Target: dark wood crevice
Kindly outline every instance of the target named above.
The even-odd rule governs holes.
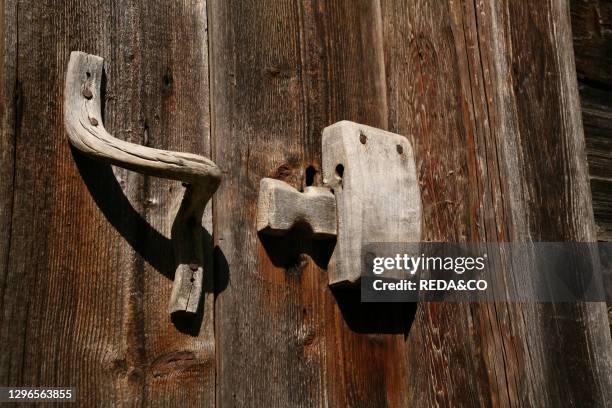
[[[601,241],[612,241],[612,2],[608,0],[571,0],[571,15],[574,51],[581,103],[583,124],[586,144],[594,212],[597,229],[597,238]]]

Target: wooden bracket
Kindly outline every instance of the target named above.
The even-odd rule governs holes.
[[[70,143],[77,149],[89,156],[111,164],[149,175],[182,181],[186,186],[184,196],[172,226],[172,239],[177,265],[169,307],[169,313],[180,312],[196,313],[201,298],[203,279],[203,242],[201,222],[205,206],[219,186],[221,179],[221,171],[210,159],[194,154],[162,150],[134,144],[115,138],[105,130],[102,120],[101,103],[102,99],[101,86],[103,58],[77,51],[71,53],[67,71],[64,93],[64,120]]]
[[[337,243],[330,262],[329,275],[330,284],[351,284],[357,282],[361,276],[362,260],[362,248],[365,244],[391,242],[399,243],[412,242],[419,242],[421,238],[421,222],[422,214],[420,193],[413,150],[409,140],[402,136],[375,128],[347,121],[342,121],[324,129],[322,140],[323,183],[333,189],[337,204],[338,232]]]
[[[329,272],[329,285],[352,284],[358,282],[361,275],[362,247],[368,243],[394,242],[399,243],[420,241],[422,213],[420,191],[416,171],[415,159],[410,142],[405,137],[378,129],[343,120],[324,129],[322,141],[323,162],[322,167],[324,187],[307,188],[303,194],[282,181],[264,178],[261,182],[258,206],[257,229],[263,233],[282,235],[299,223],[308,225],[316,238],[337,236],[337,243],[330,261]]]

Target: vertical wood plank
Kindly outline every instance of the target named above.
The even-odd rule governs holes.
[[[217,268],[216,282],[228,281],[227,285],[219,287],[215,316],[217,343],[217,403],[229,406],[327,406],[401,406],[408,391],[402,384],[405,368],[401,357],[407,310],[404,306],[390,310],[360,305],[358,293],[331,292],[327,284],[325,253],[331,250],[298,234],[278,240],[256,234],[255,215],[259,181],[263,177],[282,179],[297,188],[304,186],[305,168],[311,165],[318,169],[314,184],[320,184],[321,131],[326,126],[344,118],[385,129],[387,119],[380,7],[378,1],[340,2],[304,1],[274,1],[238,2],[210,1],[212,111],[214,160],[226,173],[225,181],[215,196],[215,239],[228,266]]]
[[[519,3],[510,1],[460,2],[415,1],[409,4],[384,0],[383,7],[390,130],[412,136],[422,180],[426,239],[452,241],[591,241],[595,239],[571,43],[568,5],[560,1]],[[610,400],[610,341],[603,304],[525,305],[498,304],[482,305],[421,304],[406,345],[410,400],[414,406],[447,405],[521,405],[532,406],[601,405]]]
[[[284,275],[283,268],[274,266],[259,243],[255,227],[256,203],[260,178],[271,174],[275,167],[295,186],[299,187],[304,160],[302,126],[303,107],[301,100],[299,30],[296,5],[288,1],[225,2],[210,1],[209,5],[211,30],[211,107],[214,154],[213,159],[225,173],[224,182],[214,197],[214,237],[228,266],[216,265],[215,283],[228,283],[218,288],[220,292],[216,301],[215,331],[217,339],[217,402],[223,406],[298,406],[308,400],[317,401],[324,397],[320,383],[322,358],[318,338],[319,323],[314,320],[312,302],[304,302],[301,298],[320,287],[319,278],[308,261],[296,262],[293,275]],[[309,289],[300,291],[304,284]]]
[[[184,190],[179,183],[153,178],[145,181],[144,211],[152,227],[145,235],[143,247],[160,265],[145,265],[143,284],[144,297],[143,306],[146,386],[145,401],[159,405],[176,404],[183,406],[214,406],[215,367],[213,294],[212,289],[211,205],[207,210],[205,217],[206,232],[204,300],[197,317],[174,317],[171,322],[166,312],[175,265],[171,262],[173,249],[167,238]],[[146,73],[141,82],[141,120],[143,139],[141,143],[171,150],[193,152],[210,157],[207,17],[205,1],[190,0],[181,2],[141,2],[139,16],[141,28],[139,73]],[[163,240],[155,231],[162,232]]]
[[[0,4],[0,34],[2,38],[0,45],[0,181],[0,235],[5,238],[0,241],[0,299],[4,299],[6,288],[5,281],[8,275],[8,267],[10,248],[11,224],[12,220],[14,189],[14,145],[17,120],[19,116],[19,94],[15,79],[16,27],[16,16],[13,3],[2,0]],[[0,357],[0,367],[7,367],[7,356],[5,352]],[[6,374],[3,370],[0,374],[0,382],[6,383]]]
[[[458,26],[449,3],[423,0],[410,3],[384,0],[383,13],[390,130],[407,136],[413,141],[423,201],[423,239],[430,241],[466,242],[477,239],[484,226],[479,225],[476,212],[483,195],[483,178],[478,176],[475,140],[478,136],[474,123],[476,114],[474,105],[482,106],[481,95],[472,96],[469,84],[471,78],[466,54],[466,34],[463,25]],[[489,373],[495,378],[499,367],[486,365],[484,359],[494,353],[481,345],[482,337],[489,338],[499,346],[500,322],[493,322],[493,335],[486,330],[478,331],[469,306],[460,304],[421,303],[409,334],[405,350],[408,370],[405,379],[411,406],[472,406],[509,405],[504,384],[490,382]]]
[[[5,91],[18,92],[19,98],[3,98],[3,102],[15,113],[12,133],[2,133],[14,147],[12,213],[9,234],[9,251],[3,279],[1,335],[3,344],[2,385],[76,385],[78,376],[84,379],[77,385],[93,401],[102,399],[103,394],[114,394],[110,363],[116,353],[112,346],[120,339],[119,313],[121,293],[114,279],[108,279],[118,258],[110,256],[114,248],[112,231],[104,227],[102,215],[96,213],[76,170],[63,132],[61,106],[62,72],[67,59],[59,49],[67,49],[66,38],[62,31],[63,7],[58,8],[42,2],[30,7],[22,2],[5,2],[5,19],[14,29],[10,45],[15,51],[10,55],[12,68],[11,83],[4,83]],[[92,245],[96,234],[103,239],[99,246]],[[102,297],[95,295],[95,290],[104,293]],[[58,238],[63,241],[63,247],[59,246]]]
[[[96,163],[70,151],[64,130],[61,106],[65,71],[70,51],[83,50],[106,58],[105,126],[119,138],[155,147],[209,154],[208,69],[206,6],[204,1],[163,2],[117,0],[111,3],[80,0],[71,2],[25,1],[4,3],[3,25],[9,34],[3,48],[3,68],[12,74],[3,77],[2,98],[2,146],[16,146],[1,153],[15,159],[2,172],[14,173],[12,215],[2,207],[1,228],[10,227],[8,250],[3,246],[2,288],[0,333],[3,350],[0,369],[2,385],[77,386],[77,398],[82,405],[144,405],[174,402],[182,406],[214,406],[214,346],[212,293],[207,294],[202,314],[194,320],[178,319],[172,322],[166,312],[174,267],[169,236],[171,222],[182,194],[182,186]],[[11,186],[2,182],[2,195]]]

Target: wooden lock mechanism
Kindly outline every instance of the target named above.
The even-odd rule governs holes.
[[[362,248],[368,243],[396,243],[419,242],[421,238],[422,206],[414,156],[411,144],[404,136],[348,121],[341,121],[324,129],[322,139],[322,170],[324,187],[307,187],[303,193],[282,181],[267,178],[261,179],[257,217],[257,228],[260,233],[278,235],[286,234],[298,224],[308,225],[315,239],[336,237],[337,242],[328,267],[330,285],[354,285],[361,278]]]

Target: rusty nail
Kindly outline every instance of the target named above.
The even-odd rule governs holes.
[[[93,117],[89,117],[89,122],[90,120],[91,125],[96,126],[98,125],[98,123],[97,119]]]
[[[198,264],[194,262],[193,262],[189,264],[189,268],[193,271],[197,271],[199,268]]]
[[[85,98],[89,100],[90,99],[93,97],[93,94],[89,88],[84,88],[82,92],[82,94]]]
[[[403,147],[401,145],[397,145],[396,148],[398,153],[401,154],[403,153]]]
[[[365,134],[361,133],[360,136],[360,141],[362,144],[366,144],[367,138]]]

